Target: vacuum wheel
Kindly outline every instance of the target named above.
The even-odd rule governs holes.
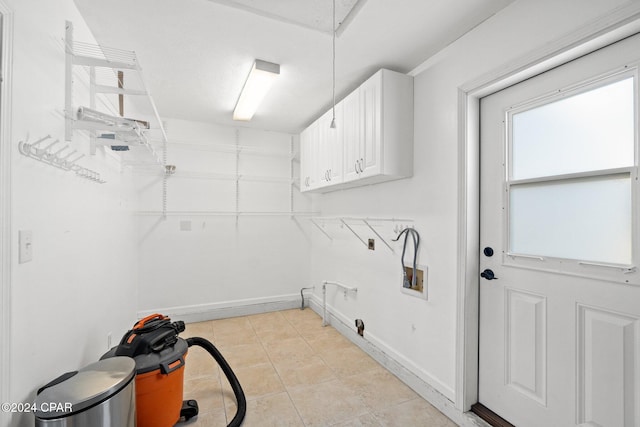
[[[198,415],[199,408],[196,400],[184,400],[182,406],[180,413],[180,417],[187,421],[194,417]]]

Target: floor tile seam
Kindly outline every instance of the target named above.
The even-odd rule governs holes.
[[[335,367],[326,360],[320,353],[315,354],[319,357],[332,372],[336,377],[339,380],[341,376],[338,371],[340,366],[339,364],[338,367]],[[356,374],[351,374],[354,375]]]
[[[282,394],[286,394],[287,398],[288,398],[291,405],[294,409],[299,421],[305,426],[306,426],[302,417],[297,407],[291,398],[291,397],[286,389],[281,391],[270,393],[256,397],[251,399],[247,399],[247,403],[259,400],[260,399],[266,398],[279,395]],[[225,410],[226,412],[226,408],[225,406]]]
[[[404,399],[400,401],[397,401],[391,404],[387,404],[383,403],[381,405],[374,407],[371,405],[367,404],[366,399],[363,398],[364,402],[364,406],[368,408],[370,412],[372,412],[378,410],[386,410],[415,400],[415,396],[411,398]]]
[[[273,342],[264,340],[258,335],[257,337],[264,350],[267,355],[267,356],[274,367],[275,370],[275,364],[268,350],[267,346],[270,344],[274,344],[278,341]],[[314,350],[306,341],[300,334],[296,329],[297,337],[289,338],[286,339],[290,339],[301,338],[309,348],[310,350],[314,351]]]
[[[287,392],[286,387],[285,389],[283,384],[283,389],[274,391],[267,392],[263,394],[253,396],[245,397],[246,403],[251,402],[270,397],[275,396],[282,393]]]
[[[419,396],[415,397],[402,402],[399,402],[395,404],[380,408],[377,412],[383,412],[399,406],[404,405],[410,402],[417,401],[418,403],[427,402]],[[433,414],[428,411],[422,411],[427,413],[428,418],[434,421],[438,421],[438,419],[433,416]],[[445,415],[436,409],[437,413],[442,416],[445,420],[445,421],[450,419]],[[381,420],[376,416],[375,411],[372,410],[371,413],[377,421]]]
[[[334,377],[323,379],[312,384],[304,383],[306,384],[286,385],[285,383],[286,392],[293,391],[297,388],[302,387],[309,387],[318,386],[322,384],[330,382],[334,380],[339,379],[338,378],[334,376]]]
[[[318,357],[319,360],[331,371],[332,377],[321,381],[319,381],[313,384],[306,384],[309,385],[314,385],[319,384],[330,381],[333,379],[337,379],[335,373],[327,363],[323,359],[319,357],[315,350],[306,342],[302,336],[300,336],[307,345],[311,350],[311,355],[303,357],[302,362],[309,358]],[[267,351],[267,357],[268,357],[281,380],[287,390],[296,386],[291,386],[286,384],[280,373],[278,369],[278,363],[275,363]]]
[[[415,393],[412,389],[407,386],[397,377],[385,367],[382,365],[378,364],[378,362],[374,360],[379,366],[369,369],[353,374],[343,376],[345,377],[345,378],[372,374],[376,372],[381,372],[381,368],[384,373],[391,375],[394,379],[398,380],[401,384],[405,386],[414,393]]]
[[[300,335],[301,337],[305,342],[313,351],[313,352],[319,356],[320,356],[320,352],[317,351],[309,341],[309,339],[313,339],[309,337],[311,336],[305,336],[301,334]],[[355,347],[355,345],[354,344],[349,342],[350,345]],[[321,332],[317,334],[314,334],[314,336],[322,334],[321,333]],[[328,325],[326,326],[330,327],[332,326]]]
[[[219,411],[225,412],[225,419],[226,417],[226,411],[224,407],[219,407],[221,408],[214,408],[202,410],[199,409],[198,414],[198,416],[206,415],[214,412]]]
[[[253,325],[250,325],[250,328],[238,328],[234,330],[229,330],[221,331],[217,333],[214,333],[214,337],[219,337],[215,339],[224,337],[235,336],[239,334],[237,333],[249,332],[253,332],[254,335],[258,335]]]
[[[301,324],[306,325],[312,322],[299,322],[293,323],[291,320],[287,319],[286,319],[290,326],[296,330],[299,334],[303,334],[302,333],[301,329],[303,330],[308,328],[302,328],[300,326]],[[318,319],[318,322],[321,322],[321,319]],[[308,325],[311,326],[315,326],[313,325]]]
[[[291,400],[304,426],[308,426],[310,424],[307,424],[302,416],[299,411],[297,406],[296,405],[294,400],[290,397]],[[330,426],[339,424],[349,420],[353,418],[346,418],[344,419],[338,420],[329,424]],[[306,385],[309,386],[314,386],[318,384],[312,384],[310,385]],[[365,414],[359,414],[361,415],[357,415],[358,418],[363,415]],[[306,387],[304,386],[296,386],[299,387]],[[288,389],[287,392],[290,396]],[[367,413],[371,412],[367,410]]]
[[[307,427],[307,424],[301,414],[297,406],[291,397],[291,396],[288,390],[285,389],[285,393],[286,393],[288,398],[292,405],[299,419],[303,426]]]
[[[264,342],[261,340],[259,336],[258,337],[258,341],[260,344],[264,352],[265,353],[271,367],[276,374],[285,392],[286,392],[286,386],[283,380],[274,363],[272,358],[267,349]]]
[[[184,377],[184,382],[186,383],[190,381],[201,380],[209,378],[214,378],[217,380],[217,384],[221,389],[222,387],[222,383],[219,375],[211,374],[209,375],[202,375],[195,377],[188,378]]]
[[[296,330],[296,332],[300,333],[300,330],[297,328],[296,327],[295,323],[294,323],[285,316],[283,315],[284,318],[291,327]]]
[[[384,424],[382,420],[376,416],[373,410],[370,410],[369,413],[374,420],[381,426],[384,426]]]
[[[257,335],[258,333],[258,329],[254,323],[251,319],[251,317],[256,315],[247,315],[249,316],[244,316],[249,322],[252,327],[256,333]],[[271,321],[268,329],[263,330],[263,332],[266,331],[277,330],[279,325],[275,325],[273,324],[278,322]],[[285,316],[281,315],[281,311],[270,312],[272,313],[276,313],[280,314],[281,319],[283,319],[287,324],[289,323]],[[262,314],[266,314],[268,313],[264,313]]]
[[[209,323],[209,327],[211,335],[214,336],[213,324],[212,322],[214,321],[203,321],[205,322],[201,322],[187,323],[185,325],[185,329],[182,333],[187,333],[190,325],[198,324],[203,323]],[[186,340],[188,338],[196,336],[197,336],[195,331],[189,336],[183,339],[185,339]]]

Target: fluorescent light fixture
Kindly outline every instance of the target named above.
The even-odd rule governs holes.
[[[233,118],[235,120],[249,121],[255,113],[259,105],[271,87],[276,78],[280,73],[280,65],[260,60],[256,60],[253,65],[239,98],[234,111]]]

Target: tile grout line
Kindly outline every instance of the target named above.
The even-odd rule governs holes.
[[[301,334],[295,326],[294,327],[305,343],[312,349],[314,355],[316,356],[328,367],[335,377],[335,381],[336,380],[344,387],[346,387],[344,383],[341,378],[336,371],[332,366],[328,364],[324,357],[312,346],[307,337]],[[371,414],[377,422],[379,420],[372,414],[367,406],[360,396],[357,397],[361,402],[363,407],[367,408],[367,414]],[[353,418],[349,418],[332,423],[332,425],[336,425],[342,423],[358,418],[363,415]],[[332,328],[329,324],[323,327],[323,328],[327,327]],[[319,333],[315,335],[319,335],[323,333]],[[329,382],[330,380],[325,381]]]
[[[223,412],[225,419],[225,423],[229,424],[229,417],[227,411],[226,397],[225,397],[223,381],[228,381],[220,366],[216,361],[216,368],[218,372],[220,389],[220,393],[222,398]],[[211,333],[214,340],[215,341],[216,336],[216,332],[214,326],[214,320],[209,321],[211,329]],[[224,380],[223,378],[224,375]]]
[[[259,333],[255,329],[251,320],[248,320],[255,332],[259,342],[269,361],[271,365],[282,385],[286,394],[294,409],[302,425],[306,427],[306,424],[293,400],[289,394],[289,390],[287,386],[284,382],[269,353],[266,347],[264,342],[261,338]],[[280,315],[285,319],[285,321],[293,327],[296,332],[299,336],[299,332],[295,328],[284,315]]]
[[[291,397],[289,390],[292,387],[285,386],[286,392],[299,418],[303,425],[303,426],[307,427],[307,424],[301,414],[297,406]],[[298,335],[312,350],[314,355],[316,354],[312,346],[309,345],[305,338],[290,320],[283,315],[285,319],[289,324],[295,330]],[[275,365],[274,368],[275,370]]]

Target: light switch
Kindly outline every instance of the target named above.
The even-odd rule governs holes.
[[[19,230],[19,263],[24,263],[32,261],[33,257],[33,251],[32,230]]]

